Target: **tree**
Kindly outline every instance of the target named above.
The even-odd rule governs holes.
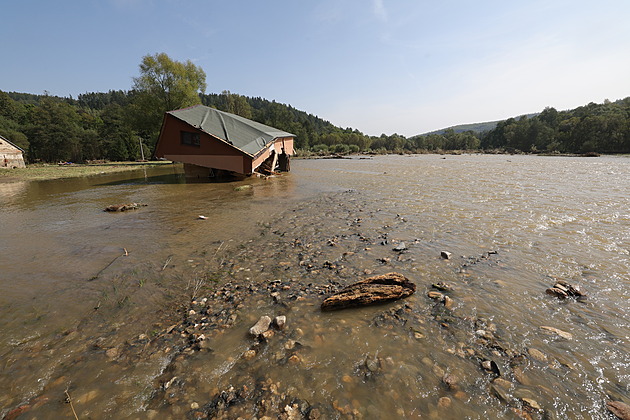
[[[140,65],[140,76],[133,79],[135,95],[133,102],[133,108],[136,119],[136,124],[142,136],[156,140],[164,113],[173,110],[201,103],[199,93],[203,94],[206,88],[206,75],[204,71],[189,60],[182,62],[174,61],[165,53],[144,56]]]

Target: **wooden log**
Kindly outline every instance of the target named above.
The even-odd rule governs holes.
[[[321,305],[321,310],[330,310],[369,305],[404,298],[409,296],[415,292],[416,285],[400,274],[395,272],[372,277],[353,284],[324,300]]]

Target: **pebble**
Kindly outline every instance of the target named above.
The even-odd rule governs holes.
[[[280,330],[284,329],[286,322],[286,316],[276,316],[274,320],[274,325]]]
[[[573,338],[572,334],[558,329],[553,327],[545,326],[541,326],[540,328],[545,331],[550,332],[559,336],[565,339],[570,340]]]
[[[271,323],[271,319],[270,317],[265,315],[266,316],[262,316],[256,324],[250,328],[249,332],[252,336],[256,337],[262,334],[269,329],[269,327]]]
[[[548,359],[546,355],[539,350],[538,350],[534,348],[528,348],[528,354],[535,360],[536,360],[540,362],[546,362]]]
[[[256,355],[256,351],[251,349],[244,352],[243,357],[245,360],[249,360],[253,359]]]
[[[428,297],[435,300],[443,300],[444,296],[442,293],[435,291],[429,291],[427,294]]]
[[[438,407],[444,409],[448,408],[451,406],[452,402],[452,400],[448,397],[440,397],[438,401]]]
[[[453,254],[447,251],[441,251],[441,257],[444,259],[450,259],[452,255]]]

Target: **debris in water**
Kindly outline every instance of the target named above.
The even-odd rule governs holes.
[[[404,298],[409,296],[415,292],[416,286],[400,273],[392,273],[371,277],[353,284],[345,288],[339,292],[325,299],[321,305],[321,310],[339,309],[351,307],[369,305]]]
[[[209,218],[206,216],[200,215],[199,214],[198,219],[202,220],[206,220]]]
[[[111,205],[105,208],[104,211],[111,212],[121,212],[131,210],[135,210],[139,208],[140,207],[147,206],[147,204],[137,203],[126,203],[128,204]]]

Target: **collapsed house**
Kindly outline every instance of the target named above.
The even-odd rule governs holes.
[[[12,143],[4,137],[0,136],[0,167],[9,168],[25,168],[25,162],[23,156],[24,150]]]
[[[155,151],[155,157],[183,163],[186,176],[199,177],[214,177],[228,174],[251,175],[255,173],[269,174],[278,171],[290,171],[290,157],[293,153],[294,135],[240,116],[201,105],[197,105],[192,107],[166,112]]]

